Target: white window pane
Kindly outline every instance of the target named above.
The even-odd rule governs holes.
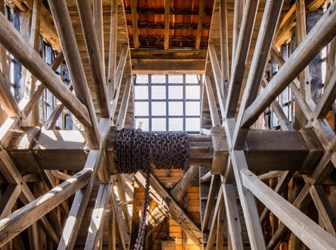
[[[169,83],[172,84],[183,83],[183,75],[169,75],[168,78]]]
[[[152,86],[152,99],[166,99],[166,87],[164,86]]]
[[[144,83],[148,83],[148,75],[136,75],[136,83],[140,83],[138,84]]]
[[[192,115],[199,116],[200,114],[200,103],[198,102],[186,102],[186,115]]]
[[[137,118],[135,124],[136,124],[136,128],[139,128],[143,130],[144,131],[149,131],[149,120],[145,118]]]
[[[166,131],[166,119],[164,118],[153,118],[152,121],[152,131]]]
[[[183,131],[183,119],[181,118],[170,118],[169,121],[169,131]]]
[[[200,131],[200,118],[186,118],[186,131]]]
[[[152,115],[155,116],[159,115],[160,116],[166,116],[166,103],[164,102],[152,102]]]
[[[198,86],[186,86],[186,99],[200,99],[200,87]]]
[[[197,84],[199,83],[198,79],[198,75],[186,75],[186,84]]]
[[[164,75],[152,75],[151,78],[151,82],[152,84],[161,83],[165,83],[166,81],[166,76]]]
[[[178,116],[183,115],[183,103],[181,102],[169,102],[169,115],[172,116]]]
[[[148,86],[135,86],[135,100],[147,100],[148,98]]]
[[[183,87],[181,86],[169,86],[169,99],[183,99]]]
[[[149,114],[149,107],[147,102],[136,102],[134,103],[135,107],[135,116],[148,116]]]

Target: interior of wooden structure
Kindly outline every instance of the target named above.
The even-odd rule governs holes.
[[[0,0],[0,249],[7,249],[222,249],[335,249],[336,243],[336,105],[336,2],[329,0],[62,0]],[[136,127],[134,115],[136,75],[198,75],[200,87],[200,132],[189,136],[189,170],[151,168],[150,190],[145,232],[140,227],[143,212],[146,175],[143,171],[127,174],[118,171],[115,165],[115,136],[118,130]],[[144,245],[136,244],[139,231],[144,234]]]

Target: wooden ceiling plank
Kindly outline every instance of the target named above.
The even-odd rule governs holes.
[[[0,14],[0,41],[5,48],[19,60],[22,64],[24,66],[44,84],[45,84],[55,97],[59,99],[74,115],[81,122],[86,126],[91,126],[91,121],[87,109],[67,88],[64,84],[58,77],[43,60],[37,52],[27,44],[19,33],[15,30],[13,26],[6,18],[3,14]]]
[[[139,35],[137,19],[137,14],[138,16],[137,9],[137,0],[131,0],[131,7],[132,23],[133,41],[134,48],[137,49],[139,48]]]
[[[235,116],[239,98],[246,65],[246,61],[251,41],[253,29],[259,3],[259,0],[255,1],[247,1],[244,6],[244,12],[242,20],[242,24],[241,28],[239,32],[239,37],[237,41],[237,46],[235,51],[233,64],[231,72],[231,76],[228,88],[228,92],[226,100],[226,104],[225,117],[233,117]]]
[[[197,26],[197,33],[196,37],[195,48],[196,50],[200,49],[201,40],[203,28],[203,24],[205,9],[204,11],[205,5],[205,0],[199,0],[199,10]]]
[[[169,48],[169,43],[170,19],[170,6],[171,0],[165,0],[165,6],[164,23],[164,50],[168,50]]]
[[[105,118],[109,116],[109,107],[108,102],[106,80],[105,76],[103,55],[102,50],[102,46],[99,42],[99,39],[102,40],[101,38],[102,34],[98,34],[94,25],[94,21],[92,17],[92,13],[90,3],[89,1],[85,1],[77,0],[77,4],[79,12],[81,22],[84,34],[85,42],[89,57],[89,62],[95,88],[95,91],[97,95],[97,99],[100,110],[101,117]],[[71,70],[71,67],[68,68]],[[74,86],[76,88],[75,83]]]
[[[252,125],[256,121],[259,116],[274,99],[277,96],[288,86],[290,82],[294,80],[298,73],[302,71],[321,49],[329,43],[336,34],[336,2],[334,2],[319,20],[311,31],[307,35],[303,41],[299,44],[297,48],[286,62],[280,69],[277,74],[260,94],[257,98],[246,110],[242,123],[242,127],[246,128]],[[310,53],[306,53],[307,50]]]
[[[49,0],[48,2],[50,7],[59,36],[62,43],[62,47],[65,59],[70,72],[72,81],[75,91],[77,97],[81,102],[85,104],[88,110],[92,126],[85,126],[86,130],[88,131],[87,135],[91,148],[95,149],[99,148],[101,144],[98,126],[97,118],[91,95],[89,89],[87,80],[79,52],[77,43],[73,28],[71,23],[71,19],[67,8],[67,4],[65,0],[55,1]]]

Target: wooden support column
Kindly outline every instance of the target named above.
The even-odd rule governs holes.
[[[56,1],[48,0],[49,4],[55,23],[58,33],[62,43],[62,47],[65,59],[70,72],[72,81],[75,91],[76,95],[81,102],[87,106],[90,117],[92,127],[86,127],[88,139],[90,144],[91,148],[96,149],[100,147],[101,145],[97,118],[91,95],[89,89],[88,84],[84,70],[75,36],[67,6],[66,1],[64,0]]]
[[[200,0],[199,3],[198,21],[197,22],[197,33],[196,37],[195,48],[196,50],[200,49],[201,39],[202,38],[203,24],[205,3],[205,0]]]
[[[92,16],[91,6],[89,1],[85,1],[77,0],[77,4],[81,22],[83,29],[85,41],[89,57],[89,62],[93,78],[93,82],[95,87],[95,91],[97,95],[98,104],[100,108],[101,116],[104,118],[109,117],[109,109],[107,93],[106,80],[104,71],[104,67],[105,67],[103,58],[104,54],[101,48],[103,43],[99,43],[99,38],[101,41],[102,33],[98,39],[98,37]],[[72,70],[71,65],[68,69]]]
[[[165,0],[165,6],[164,23],[164,50],[168,50],[169,48],[169,40],[170,22],[170,6],[171,0]]]

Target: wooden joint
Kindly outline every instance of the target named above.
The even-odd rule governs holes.
[[[225,133],[223,128],[221,127],[213,127],[211,130],[211,137],[213,145],[213,151],[214,149],[211,169],[211,173],[215,175],[219,175],[224,173],[225,168],[227,165],[227,163],[229,155],[228,145],[226,139]]]

